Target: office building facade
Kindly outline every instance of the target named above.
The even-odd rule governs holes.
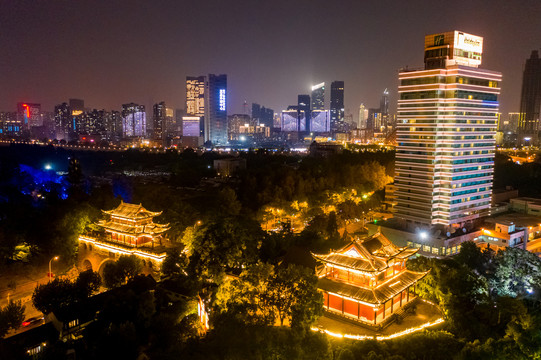
[[[465,223],[488,214],[491,201],[494,161],[496,125],[498,109],[498,98],[502,76],[499,72],[476,68],[481,62],[483,38],[455,31],[442,34],[428,35],[425,39],[425,70],[415,71],[402,70],[399,74],[399,93],[397,123],[397,134],[396,173],[395,180],[397,201],[395,217],[403,220],[428,226],[461,226]]]
[[[298,102],[297,106],[298,114],[298,122],[297,129],[303,129],[302,131],[308,132],[312,131],[311,128],[311,106],[310,95],[298,95]],[[306,125],[300,126],[302,121]]]
[[[541,100],[541,60],[538,51],[534,50],[531,54],[530,58],[526,60],[523,75],[520,110],[520,117],[518,127],[518,145],[539,145],[540,120]]]
[[[344,114],[345,110],[344,105],[344,81],[334,81],[331,83],[330,106],[330,119],[331,127],[332,131],[337,132],[344,132],[346,128],[344,121]]]
[[[152,133],[153,135],[153,139],[157,141],[163,141],[165,138],[165,127],[167,122],[166,117],[167,119],[167,110],[165,102],[161,102],[153,105],[153,129]]]
[[[43,125],[41,114],[41,104],[36,104],[24,102],[17,103],[17,122],[12,125],[12,134],[17,135],[23,135],[23,133],[29,134],[30,128]]]
[[[311,91],[312,89],[311,98],[312,105],[311,108],[313,110],[324,110],[325,108],[325,84],[323,81],[322,83],[312,86]]]
[[[267,108],[256,103],[252,103],[252,118],[256,121],[258,125],[264,125],[270,127],[274,126],[273,125],[274,119],[274,112],[271,108]]]
[[[219,75],[209,74],[206,91],[206,98],[205,129],[205,141],[209,141],[214,145],[226,145],[228,140],[227,135],[227,75],[223,74]]]
[[[123,104],[121,114],[122,118],[123,130],[123,137],[129,138],[130,137],[144,137],[146,134],[146,114],[144,105],[140,105],[133,103],[128,104]]]

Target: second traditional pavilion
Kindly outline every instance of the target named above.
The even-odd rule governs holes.
[[[319,278],[318,287],[324,296],[324,306],[326,310],[372,325],[382,324],[392,314],[412,300],[414,295],[410,291],[420,279],[425,276],[428,272],[415,272],[406,269],[406,260],[416,253],[418,249],[403,247],[397,247],[382,234],[378,232],[373,235],[362,239],[356,238],[342,248],[327,254],[312,254],[315,259],[322,263],[316,270]]]
[[[162,234],[169,229],[168,225],[157,224],[153,222],[153,218],[161,214],[161,212],[153,212],[146,209],[140,204],[131,204],[121,201],[120,205],[116,208],[108,211],[102,210],[103,213],[107,215],[107,219],[100,221],[97,225],[104,229],[105,232],[109,234],[108,240],[112,242],[136,248],[143,246],[147,246],[154,247],[155,242],[161,242]]]

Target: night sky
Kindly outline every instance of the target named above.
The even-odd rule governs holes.
[[[296,102],[296,94],[309,93],[309,85],[326,81],[345,80],[345,105],[356,117],[361,101],[369,107],[378,107],[381,92],[387,87],[391,90],[391,104],[396,107],[397,70],[403,66],[419,67],[423,65],[424,35],[456,29],[484,37],[483,68],[501,71],[504,78],[501,99],[501,112],[518,111],[523,66],[532,49],[541,49],[541,0],[436,1],[432,0],[369,1],[311,0],[247,0],[237,1],[215,0],[172,1],[78,0],[0,0],[0,111],[15,111],[17,101],[41,103],[43,111],[52,111],[54,106],[71,98],[85,99],[85,107],[119,109],[122,103],[135,102],[149,106],[164,99],[169,107],[185,108],[185,75],[228,74],[228,113],[241,113],[243,101],[256,102],[279,111]]]

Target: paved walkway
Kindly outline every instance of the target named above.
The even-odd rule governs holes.
[[[437,306],[426,303],[422,301],[418,301],[416,305],[416,313],[405,317],[400,324],[393,323],[380,332],[373,331],[367,328],[348,321],[343,321],[325,316],[320,317],[316,325],[316,327],[327,330],[331,332],[340,334],[377,336],[381,335],[388,336],[405,330],[410,328],[417,327],[428,322],[432,322],[442,317],[441,312]]]

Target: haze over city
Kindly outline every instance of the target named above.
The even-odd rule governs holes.
[[[484,37],[483,67],[503,72],[500,112],[518,111],[523,66],[532,49],[541,48],[541,1],[525,0],[519,3],[502,0],[490,1],[457,1],[450,3],[427,1],[389,1],[375,2],[302,0],[261,2],[245,1],[58,1],[3,1],[0,5],[0,45],[3,51],[0,61],[0,111],[14,111],[18,101],[41,103],[43,109],[51,111],[55,105],[72,98],[83,98],[87,107],[119,109],[121,104],[134,101],[149,107],[162,100],[174,108],[185,108],[185,76],[212,73],[228,74],[228,114],[243,113],[242,102],[258,102],[278,112],[295,103],[297,94],[308,93],[311,85],[340,79],[345,81],[345,107],[356,119],[360,103],[377,107],[382,90],[389,87],[393,112],[396,105],[397,72],[402,67],[421,68],[424,35],[455,28]]]

